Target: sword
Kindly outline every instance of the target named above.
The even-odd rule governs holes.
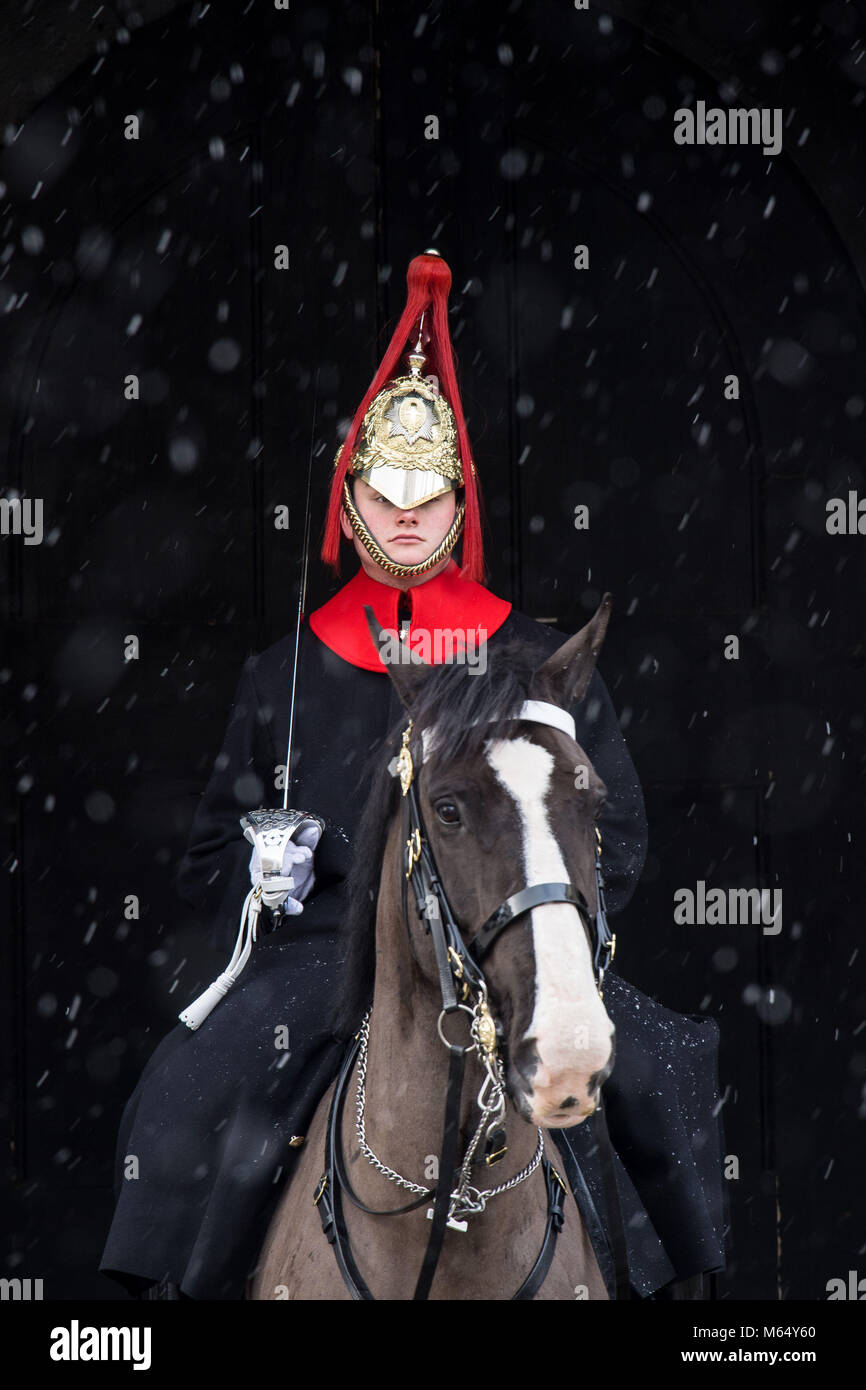
[[[262,866],[262,887],[267,890],[268,881],[281,874],[285,847],[301,828],[318,824],[320,832],[324,832],[324,821],[319,815],[289,808],[294,722],[301,629],[306,600],[311,526],[311,491],[318,395],[319,371],[317,367],[315,376],[313,411],[306,483],[303,539],[300,566],[300,577],[295,629],[293,665],[289,712],[289,727],[285,768],[283,809],[271,810],[261,807],[247,813],[240,821],[246,840],[259,850]],[[286,915],[281,904],[272,909],[273,919],[272,930],[281,924]]]
[[[292,682],[290,704],[289,726],[283,806],[287,809],[291,777],[290,773],[293,735],[294,714],[301,625],[306,596],[308,569],[311,513],[311,487],[319,374],[317,367],[314,389],[313,417],[306,487],[305,512],[301,565],[301,575],[296,623]]]
[[[306,596],[309,554],[311,511],[311,487],[319,377],[317,368],[314,389],[313,416],[307,474],[304,527],[289,714],[289,726],[284,785],[283,807],[278,809],[260,807],[245,814],[239,822],[246,840],[258,850],[261,863],[261,878],[247,894],[242,911],[239,930],[234,952],[227,968],[178,1018],[192,1030],[197,1029],[236,980],[247,962],[257,935],[263,895],[271,884],[272,890],[283,891],[282,867],[286,846],[303,829],[318,826],[320,838],[325,828],[325,821],[317,814],[289,808],[295,706],[300,648],[300,635]],[[281,925],[287,914],[283,910],[283,901],[272,908],[272,925],[263,927],[263,934]],[[285,888],[284,899],[291,890]]]

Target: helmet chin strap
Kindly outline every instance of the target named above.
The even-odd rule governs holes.
[[[463,525],[465,513],[465,502],[460,502],[452,524],[443,540],[426,560],[413,565],[404,565],[391,560],[374,538],[361,517],[353,501],[347,476],[343,482],[343,506],[353,531],[376,564],[393,577],[402,578],[412,578],[426,573],[450,554],[459,538]]]

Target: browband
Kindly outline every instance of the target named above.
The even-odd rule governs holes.
[[[560,729],[576,741],[576,728],[574,718],[564,709],[551,703],[535,700],[525,700],[514,717],[516,719],[545,724]],[[422,733],[422,742],[423,748],[422,761],[430,754],[435,743],[434,729],[425,729]]]

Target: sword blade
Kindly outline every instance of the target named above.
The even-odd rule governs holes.
[[[288,808],[291,779],[291,763],[293,742],[294,715],[296,694],[301,626],[306,599],[310,535],[311,509],[311,487],[314,450],[319,376],[319,367],[315,375],[313,412],[307,474],[303,543],[301,561],[301,572],[296,623],[292,680],[290,700],[289,727],[284,786],[284,809]]]

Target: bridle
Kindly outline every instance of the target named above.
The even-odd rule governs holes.
[[[444,1124],[436,1188],[422,1189],[384,1167],[364,1143],[363,1127],[358,1129],[361,1147],[375,1167],[402,1186],[421,1195],[403,1206],[380,1211],[368,1208],[352,1190],[340,1152],[339,1133],[348,1080],[359,1059],[358,1107],[361,1120],[369,1012],[347,1055],[334,1091],[327,1126],[325,1168],[314,1198],[326,1234],[352,1298],[368,1300],[373,1298],[352,1257],[341,1206],[341,1193],[367,1215],[402,1215],[435,1198],[428,1213],[432,1226],[413,1300],[427,1300],[447,1227],[465,1231],[467,1218],[484,1209],[489,1198],[523,1180],[541,1162],[547,1187],[548,1214],[541,1252],[513,1299],[532,1299],[546,1277],[564,1218],[565,1182],[543,1154],[541,1130],[535,1158],[514,1180],[482,1193],[468,1182],[471,1164],[483,1160],[488,1169],[505,1155],[505,1080],[499,1051],[502,1028],[493,1021],[481,963],[501,934],[536,906],[563,901],[576,907],[592,947],[594,972],[600,997],[605,973],[615,954],[615,938],[607,922],[601,867],[601,835],[596,825],[595,873],[597,898],[594,920],[582,891],[569,881],[529,884],[505,899],[476,932],[467,947],[452,910],[432,850],[421,807],[411,746],[412,719],[403,732],[400,752],[388,769],[401,780],[402,801],[403,862],[402,903],[404,922],[411,939],[408,890],[411,884],[417,913],[433,941],[442,1005],[436,1029],[450,1056]],[[600,1105],[603,1175],[611,1220],[616,1298],[628,1298],[627,1256],[609,1138]],[[458,1160],[459,1118],[466,1054],[476,1052],[487,1072],[478,1100],[481,1119],[461,1164]],[[576,739],[574,719],[562,708],[542,701],[526,700],[513,719],[552,725]],[[471,1043],[465,1047],[449,1042],[442,1028],[446,1017],[461,1010],[471,1015]],[[425,729],[419,761],[423,761],[432,746],[432,735]]]
[[[601,833],[596,825],[596,853],[594,862],[597,896],[597,905],[594,923],[583,893],[569,882],[530,884],[504,900],[486,920],[466,947],[450,906],[430,848],[414,775],[414,765],[409,746],[412,720],[404,731],[396,766],[403,794],[406,877],[414,889],[419,916],[429,916],[429,894],[433,894],[438,904],[447,946],[464,959],[464,972],[471,983],[478,988],[483,981],[480,964],[502,932],[534,907],[551,902],[567,902],[576,906],[593,947],[593,964],[600,996],[605,972],[615,955],[615,936],[608,926],[601,868]],[[560,707],[540,701],[525,701],[515,719],[546,724],[566,732],[576,741],[574,719]],[[425,757],[433,742],[425,730],[423,745]],[[404,883],[404,917],[408,923]]]

